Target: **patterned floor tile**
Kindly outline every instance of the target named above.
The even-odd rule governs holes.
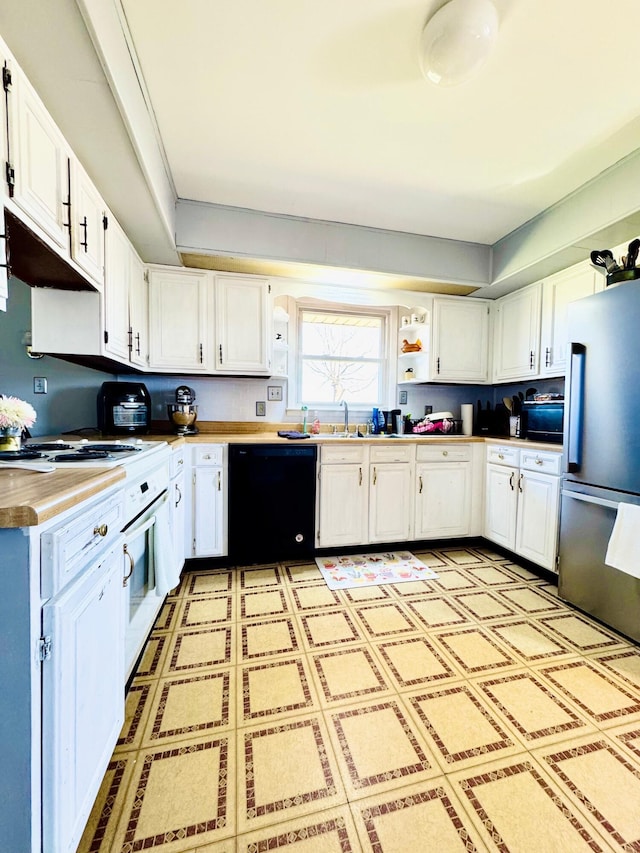
[[[412,553],[428,567],[437,570],[440,568],[446,568],[447,562],[441,555],[431,550],[424,550],[420,551],[412,551]]]
[[[403,853],[410,851],[436,851],[440,853],[480,853],[487,849],[475,830],[451,787],[444,777],[438,777],[420,785],[414,785],[364,799],[352,804],[351,809],[363,843],[363,849],[369,853]]]
[[[182,603],[181,598],[167,598],[153,626],[153,632],[156,634],[165,632],[169,632],[175,629],[177,622],[178,614]]]
[[[119,820],[125,806],[126,795],[136,762],[136,753],[129,753],[113,757],[109,764],[76,853],[108,853],[121,849],[114,846],[113,841]]]
[[[476,553],[469,549],[463,548],[445,548],[437,550],[436,554],[442,557],[447,564],[467,567],[482,564],[485,560]]]
[[[238,730],[238,832],[241,833],[337,806],[346,804],[346,796],[329,742],[326,726],[321,716],[311,715],[272,724]]]
[[[118,826],[112,844],[112,849],[120,852],[142,850],[152,848],[163,853],[183,853],[205,844],[231,837],[235,834],[235,791],[229,780],[235,779],[235,733],[227,732],[187,742],[168,745],[166,749],[144,749],[139,752]]]
[[[214,628],[205,628],[188,631],[180,631],[172,635],[166,654],[163,675],[171,675],[224,665],[234,664],[233,635],[232,626],[221,626]]]
[[[437,572],[439,577],[434,579],[430,582],[436,588],[444,592],[452,592],[472,589],[477,586],[477,581],[462,569],[456,569],[451,568]]]
[[[504,564],[492,565],[483,564],[477,567],[468,567],[467,572],[474,580],[479,585],[490,586],[502,586],[506,584],[513,584],[520,580],[517,575],[508,569]]]
[[[640,770],[640,724],[638,721],[618,727],[607,729],[607,737],[615,743],[621,750],[626,751],[631,761],[636,768]]]
[[[302,714],[319,707],[311,676],[308,668],[309,664],[304,655],[241,666],[237,677],[241,680],[237,692],[237,715],[238,725],[244,726],[263,720],[275,720],[283,717]]]
[[[577,713],[575,708],[565,702],[530,670],[509,673],[499,677],[490,679],[477,679],[474,684],[496,710],[501,714],[527,747],[531,748],[593,731],[593,726]]]
[[[604,849],[598,834],[581,813],[575,814],[568,796],[549,779],[546,769],[529,755],[499,761],[471,771],[463,771],[451,774],[449,781],[464,803],[466,812],[490,850],[505,853],[601,853]]]
[[[431,640],[423,636],[416,636],[398,640],[374,644],[374,650],[391,677],[398,691],[404,691],[421,686],[445,683],[462,678],[460,673],[451,666]]]
[[[343,601],[336,591],[331,590],[324,584],[299,584],[291,587],[290,593],[293,605],[294,612],[305,612],[319,610],[344,606]]]
[[[234,584],[235,570],[215,570],[213,571],[203,571],[191,572],[185,575],[186,583],[184,589],[184,596],[213,595],[233,592]]]
[[[391,690],[379,665],[368,646],[353,646],[348,648],[310,655],[313,674],[323,707],[330,707],[340,704],[350,704],[359,699],[388,694]]]
[[[469,619],[462,610],[455,607],[451,599],[444,596],[438,595],[413,599],[406,602],[406,608],[416,619],[419,625],[429,631],[433,629],[465,624]]]
[[[591,659],[597,662],[603,667],[620,679],[633,690],[640,691],[640,648],[636,647],[628,647],[619,651],[590,655]]]
[[[235,667],[212,672],[187,674],[183,676],[163,679],[159,681],[142,741],[143,746],[162,747],[170,741],[196,737],[235,726],[235,709],[231,700],[235,693]]]
[[[608,672],[589,660],[585,659],[536,668],[537,673],[549,683],[554,690],[558,690],[573,703],[594,723],[601,729],[640,719],[640,698],[636,692],[631,692]]]
[[[395,636],[407,633],[414,633],[418,630],[417,623],[410,618],[403,606],[396,602],[384,603],[355,607],[354,611],[363,625],[369,638],[379,638]]]
[[[125,719],[116,747],[116,752],[131,751],[139,748],[142,741],[142,736],[150,715],[152,702],[157,686],[157,681],[140,680],[134,679],[127,693],[125,704]]]
[[[526,663],[533,663],[544,660],[557,659],[575,656],[575,651],[565,643],[561,641],[558,635],[553,635],[533,620],[517,619],[507,623],[489,624],[485,626],[488,632],[506,645]]]
[[[241,835],[237,840],[237,853],[257,853],[276,850],[286,853],[361,853],[362,849],[349,808],[345,805],[323,811],[315,812],[311,815],[296,820],[279,823],[264,829]]]
[[[485,560],[496,562],[506,562],[509,558],[503,554],[499,553],[489,546],[474,546],[471,550],[480,555]]]
[[[462,608],[470,614],[473,621],[480,622],[484,622],[499,619],[505,619],[517,615],[517,611],[498,596],[487,591],[478,591],[471,593],[458,593],[452,596],[454,601]]]
[[[188,597],[180,602],[179,615],[176,626],[180,629],[196,628],[214,625],[232,621],[234,617],[234,599],[233,595],[213,596]]]
[[[136,670],[136,679],[139,680],[147,678],[158,678],[162,670],[168,649],[171,643],[172,635],[152,633],[147,641],[142,655]]]
[[[511,736],[493,709],[489,708],[486,702],[482,702],[469,685],[459,683],[438,689],[431,689],[403,695],[403,700],[420,727],[420,731],[426,739],[444,772],[450,772],[453,768],[474,766],[502,756],[524,752],[523,744]]]
[[[236,629],[239,633],[239,656],[242,661],[298,652],[300,648],[300,643],[294,617],[272,619],[238,624]]]
[[[539,617],[537,621],[556,635],[560,637],[574,648],[584,653],[609,649],[628,645],[627,641],[623,641],[620,636],[602,626],[596,624],[585,616],[571,611],[562,615]]]
[[[507,569],[514,574],[517,578],[529,581],[533,583],[540,584],[544,582],[540,576],[534,572],[516,563],[508,561],[502,564],[505,569]]]
[[[315,562],[303,562],[299,563],[286,561],[282,564],[285,577],[290,584],[317,582],[325,584],[323,576]]]
[[[434,579],[426,580],[408,581],[396,584],[391,584],[387,587],[397,599],[404,600],[419,596],[423,596],[440,591],[434,588]]]
[[[266,590],[244,592],[239,595],[239,619],[243,620],[248,619],[254,619],[287,614],[291,611],[287,598],[283,589],[271,589]]]
[[[345,604],[350,605],[355,605],[363,603],[384,601],[392,599],[392,585],[382,585],[358,588],[340,590],[339,594],[343,597]],[[412,581],[405,584],[398,585],[398,587],[412,586]],[[420,581],[419,584],[425,583]]]
[[[302,626],[306,646],[312,650],[338,644],[342,645],[362,642],[363,637],[359,626],[352,615],[346,609],[310,615],[301,614],[299,618]]]
[[[327,712],[328,727],[349,800],[358,799],[382,790],[387,791],[404,784],[422,781],[440,774],[438,765],[408,714],[394,698],[381,698],[379,702]]]
[[[500,590],[498,594],[520,611],[530,616],[535,616],[551,612],[557,613],[566,611],[566,607],[558,601],[557,597],[550,596],[541,587],[518,585]]]
[[[509,653],[506,648],[497,641],[483,628],[473,626],[452,631],[436,631],[433,635],[439,643],[467,676],[504,670],[506,668],[518,668],[522,666],[521,662]]]
[[[627,851],[640,849],[640,771],[610,739],[599,734],[557,747],[535,751],[534,755],[548,767],[551,774],[572,801],[576,813],[582,812],[600,832],[612,849]]]
[[[238,569],[238,575],[239,587],[240,591],[263,589],[273,587],[277,587],[282,585],[282,574],[277,564],[270,565],[255,566]]]

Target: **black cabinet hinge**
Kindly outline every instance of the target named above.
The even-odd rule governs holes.
[[[109,339],[109,334],[107,330],[105,330],[104,333],[104,343],[107,344]]]
[[[9,194],[13,196],[13,189],[15,185],[15,169],[12,164],[7,160],[5,166],[6,182],[9,189]]]
[[[108,228],[108,217],[105,215],[103,215],[103,229],[106,231]]]
[[[2,76],[3,88],[5,92],[9,92],[12,85],[12,73],[10,68],[5,64],[2,70]]]

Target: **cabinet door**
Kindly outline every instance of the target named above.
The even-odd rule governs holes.
[[[520,471],[518,484],[519,494],[517,528],[515,549],[518,554],[548,569],[556,570],[555,560],[557,544],[559,501],[559,478],[530,471]]]
[[[567,320],[569,303],[592,294],[604,287],[604,278],[586,263],[571,268],[549,278],[543,283],[540,375],[545,376],[564,376],[567,370],[568,325]]]
[[[516,521],[518,498],[517,484],[519,473],[519,469],[506,466],[488,464],[486,472],[485,515],[484,536],[510,550],[514,550],[516,535]]]
[[[246,278],[231,276],[215,276],[216,369],[223,372],[260,374],[269,372],[271,367],[271,344],[269,300],[269,284],[266,279]]]
[[[109,761],[124,719],[124,630],[122,592],[122,541],[97,565],[84,574],[43,607],[43,634],[52,638],[51,658],[43,663],[43,850],[71,851],[76,849]]]
[[[494,361],[494,377],[496,381],[527,379],[538,374],[539,354],[541,283],[540,282],[497,300],[495,312]]]
[[[318,546],[322,548],[336,546],[358,545],[367,542],[367,505],[368,483],[362,464],[340,464],[322,465],[319,486],[319,515]]]
[[[416,468],[416,487],[414,539],[440,538],[469,535],[471,514],[471,463],[467,462],[439,463],[419,463]]]
[[[175,372],[206,373],[207,368],[210,315],[209,307],[210,279],[209,274],[183,271],[175,272],[165,270],[151,269],[149,280],[149,354],[150,367]]]
[[[105,235],[104,226],[105,206],[102,198],[81,165],[74,159],[72,163],[71,186],[72,195],[71,206],[71,256],[101,290],[104,284],[104,255]]]
[[[8,188],[5,164],[8,162],[8,132],[7,103],[8,98],[0,97],[0,162],[4,174],[0,180],[0,200],[5,196]],[[8,295],[8,277],[6,264],[7,256],[6,237],[0,237],[0,310],[5,311]],[[3,45],[0,43],[0,69],[6,69],[7,75],[11,73],[10,64],[3,52]]]
[[[17,84],[15,101],[18,120],[14,124],[16,134],[13,139],[15,178],[14,200],[52,240],[68,254],[69,250],[69,150],[62,135],[25,77],[15,69],[13,76]]]
[[[172,542],[174,553],[174,564],[180,573],[184,564],[185,556],[184,549],[185,527],[186,516],[185,511],[186,500],[185,499],[185,476],[182,471],[179,475],[172,479],[170,484],[169,507],[169,516]]]
[[[437,297],[434,299],[432,353],[432,380],[448,382],[487,382],[488,377],[489,305],[486,301],[467,299],[449,299]]]
[[[377,463],[370,466],[369,513],[369,542],[396,542],[405,541],[411,538],[412,517],[411,494],[411,465],[407,463]]]
[[[148,285],[144,265],[131,246],[130,253],[130,277],[129,300],[129,323],[131,331],[131,353],[130,358],[132,363],[145,368],[148,364],[149,343],[148,338]]]
[[[226,538],[224,534],[226,499],[226,486],[223,468],[218,466],[213,467],[197,467],[193,469],[193,550],[192,555],[197,557],[208,556],[220,556],[226,554]]]
[[[129,321],[129,289],[131,269],[130,262],[131,247],[126,235],[113,216],[109,216],[105,237],[106,243],[104,305],[104,348],[107,353],[123,361],[128,361],[130,352]]]

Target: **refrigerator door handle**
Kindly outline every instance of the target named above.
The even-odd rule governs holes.
[[[568,427],[567,456],[567,470],[572,473],[581,471],[582,457],[584,402],[584,388],[586,353],[586,348],[583,344],[571,342],[570,387],[570,414]]]
[[[600,498],[585,494],[563,489],[561,493],[563,497],[569,498],[617,510],[619,505],[618,502]]]

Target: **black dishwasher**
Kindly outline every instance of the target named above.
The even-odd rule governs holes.
[[[307,558],[314,553],[314,544],[317,446],[313,445],[253,444],[230,444],[229,449],[229,556],[236,563],[260,563],[283,559]]]

